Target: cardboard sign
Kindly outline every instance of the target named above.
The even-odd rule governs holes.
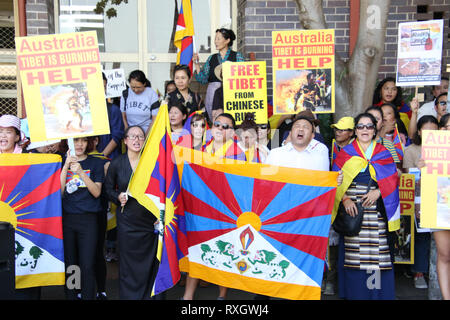
[[[445,229],[450,229],[450,145],[450,131],[444,130],[423,130],[422,135],[422,159],[424,159],[426,165],[421,171],[421,214],[420,225],[422,228]]]
[[[272,31],[272,56],[274,104],[274,114],[293,114],[309,108],[313,113],[333,113],[335,108],[334,94],[335,90],[335,37],[333,29],[318,30]]]
[[[431,20],[429,21],[411,22],[399,23],[398,31],[397,82],[397,86],[415,86],[436,85],[440,85],[443,36],[443,20]]]
[[[16,37],[17,64],[20,71],[31,141],[36,142],[57,139],[63,139],[87,136],[109,134],[109,127],[96,32],[85,32],[24,37]]]
[[[231,114],[238,125],[244,120],[247,113],[251,113],[256,123],[261,124],[267,124],[267,93],[266,70],[266,61],[251,61],[249,62],[227,62],[222,65],[224,98],[224,112]]]

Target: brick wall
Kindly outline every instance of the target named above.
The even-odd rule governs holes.
[[[54,1],[48,0],[27,0],[26,3],[27,33],[29,35],[51,34],[55,32],[54,19]]]
[[[266,60],[267,64],[269,97],[272,91],[271,75],[272,71],[271,52],[271,30],[296,29],[301,28],[296,5],[294,1],[286,0],[258,0],[254,1],[246,0],[239,0],[238,28],[239,32],[238,48],[247,59],[250,52],[254,52],[257,60]],[[379,80],[388,76],[395,76],[396,68],[398,22],[438,19],[445,19],[443,62],[443,71],[445,72],[446,64],[450,63],[450,47],[448,42],[450,9],[450,0],[391,0],[391,7],[389,11],[385,43],[385,53],[379,71]],[[349,56],[349,42],[350,0],[323,0],[323,9],[327,27],[335,29],[336,41],[336,52],[346,61]],[[418,14],[418,10],[427,12]],[[424,5],[428,7],[418,7]]]

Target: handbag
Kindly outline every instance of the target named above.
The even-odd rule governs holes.
[[[339,205],[337,214],[335,219],[333,223],[333,227],[336,232],[344,236],[354,236],[358,235],[361,229],[363,218],[364,209],[361,202],[359,200],[355,202],[358,214],[354,218],[346,212],[345,207],[341,201]],[[371,178],[367,187],[367,193],[369,192],[372,180]]]

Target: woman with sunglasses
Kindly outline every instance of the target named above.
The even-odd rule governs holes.
[[[216,118],[211,129],[212,138],[206,145],[202,147],[202,151],[206,152],[220,158],[225,158],[237,160],[246,160],[245,152],[239,147],[235,140],[235,119],[229,114],[223,113],[216,117]]]
[[[156,274],[158,263],[156,257],[158,238],[154,228],[156,217],[135,199],[126,193],[129,181],[139,162],[140,154],[145,142],[145,132],[140,126],[131,126],[126,129],[124,142],[127,148],[126,153],[118,156],[111,161],[105,180],[105,190],[109,200],[117,205],[117,235],[119,251],[119,298],[126,300],[145,300],[150,299],[152,287]]]
[[[441,93],[435,100],[435,108],[437,116],[437,120],[440,121],[443,116],[448,113],[447,108],[447,93]]]
[[[398,176],[395,164],[388,150],[383,146],[375,141],[377,130],[377,121],[370,113],[362,113],[355,118],[355,132],[356,138],[339,152],[333,165],[333,171],[343,171],[344,177],[342,184],[338,186],[333,213],[333,221],[336,215],[341,200],[347,214],[354,216],[358,214],[363,214],[362,226],[359,234],[353,237],[340,235],[339,244],[338,269],[338,283],[340,297],[346,299],[361,299],[365,300],[378,299],[395,299],[395,282],[393,266],[392,249],[389,233],[399,228],[399,195],[396,187]],[[356,201],[362,204],[363,212],[358,212]],[[375,285],[371,279],[377,278]]]
[[[220,73],[215,68],[221,68],[221,64],[226,61],[237,62],[243,62],[244,58],[240,53],[232,50],[231,48],[236,37],[235,33],[229,29],[221,28],[216,30],[214,42],[216,49],[220,52],[209,56],[202,68],[200,69],[198,53],[193,53],[193,60],[196,73],[197,72],[195,76],[196,80],[202,84],[208,84],[205,100],[205,106],[209,119],[214,120],[211,113],[214,94],[217,88],[221,87],[222,81],[216,76]]]

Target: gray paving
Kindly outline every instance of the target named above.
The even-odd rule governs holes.
[[[397,300],[428,300],[428,289],[415,289],[413,279],[405,276],[404,272],[408,266],[396,266],[396,296]],[[107,292],[109,300],[119,300],[118,287],[118,262],[107,263],[108,272],[107,275]],[[210,284],[206,287],[199,287],[196,292],[195,300],[215,300],[219,293],[217,285]],[[46,287],[42,289],[41,298],[43,300],[63,300],[65,299],[63,286],[55,286],[53,287]],[[227,299],[230,300],[254,300],[255,294],[239,290],[229,289]],[[184,288],[178,284],[166,292],[166,300],[178,300],[183,296]],[[331,296],[322,295],[321,300],[340,300],[337,295]]]

